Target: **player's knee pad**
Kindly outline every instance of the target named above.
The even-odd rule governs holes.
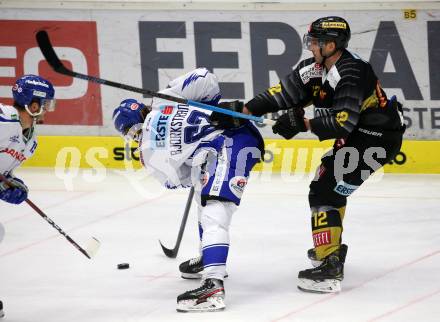
[[[205,206],[201,210],[201,217],[200,219],[204,234],[208,232],[215,231],[228,231],[233,213],[234,213],[237,207],[234,203],[230,202],[226,202],[217,200],[208,200]]]
[[[339,248],[343,227],[342,223],[345,211],[345,207],[337,208],[330,206],[321,206],[317,207],[311,207],[312,214],[311,219],[312,232],[313,240],[317,257],[320,260],[324,258]]]
[[[203,262],[204,268],[215,267],[222,267],[223,271],[226,264],[229,248],[229,228],[232,216],[237,206],[231,202],[223,202],[215,200],[210,200],[203,208],[201,222],[203,229],[202,246]],[[222,278],[224,273],[222,270],[220,274]]]

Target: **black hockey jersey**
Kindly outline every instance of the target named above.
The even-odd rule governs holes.
[[[292,108],[303,108],[313,104],[315,108],[314,118],[310,120],[311,130],[322,140],[334,138],[343,138],[359,128],[370,131],[400,130],[403,125],[403,117],[401,113],[401,105],[395,101],[389,102],[370,64],[354,54],[344,49],[341,56],[328,72],[322,65],[315,63],[314,58],[306,59],[300,62],[292,72],[281,80],[279,84],[270,88],[247,103],[246,106],[251,113],[258,116]]]

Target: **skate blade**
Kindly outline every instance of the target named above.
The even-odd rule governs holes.
[[[200,279],[204,276],[203,275],[202,273],[183,273],[182,271],[181,276],[181,278],[186,279]],[[224,278],[228,278],[228,274],[226,273],[224,276]]]
[[[202,278],[202,274],[200,273],[183,273],[182,271],[181,276],[184,279],[200,279]]]
[[[328,279],[320,281],[316,281],[312,280],[299,278],[297,286],[301,291],[315,293],[336,293],[341,291],[341,281],[336,279]]]
[[[182,301],[178,302],[176,310],[179,312],[187,313],[210,312],[221,311],[225,309],[225,305],[223,297],[213,297],[209,298],[204,302],[197,304],[197,300],[190,300]]]

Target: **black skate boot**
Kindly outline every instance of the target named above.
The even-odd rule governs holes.
[[[200,256],[199,257],[193,258],[184,262],[182,262],[179,266],[179,270],[181,273],[181,277],[185,279],[201,279],[203,274],[204,267],[203,266],[203,258],[204,257]],[[228,275],[226,272],[224,278],[228,277]]]
[[[314,248],[312,248],[307,251],[307,256],[311,261],[311,263],[313,267],[317,267],[322,264],[323,261],[317,259],[316,252]],[[345,244],[341,244],[339,250],[340,254],[340,258],[343,264],[344,262],[345,264],[345,260],[348,249],[348,246]]]
[[[202,285],[198,288],[184,293],[178,296],[177,301],[177,308],[176,308],[178,312],[202,312],[217,311],[224,310],[225,306],[224,300],[225,296],[225,292],[222,280],[209,278],[202,282]]]
[[[318,293],[333,293],[341,291],[341,282],[344,276],[344,262],[342,261],[342,257],[339,250],[338,250],[324,258],[320,266],[310,269],[300,271],[298,275],[298,288],[303,291]]]
[[[185,279],[201,279],[204,267],[203,266],[203,261],[201,256],[198,257],[194,258],[193,258],[184,262],[179,265],[179,270],[181,273],[181,277]]]
[[[4,317],[3,304],[1,300],[0,303],[0,318]]]

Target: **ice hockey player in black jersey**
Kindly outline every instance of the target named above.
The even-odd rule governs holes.
[[[303,47],[313,53],[313,57],[300,62],[294,70],[277,84],[246,103],[243,112],[258,116],[285,110],[273,127],[273,132],[289,140],[300,132],[312,131],[321,141],[335,138],[333,149],[323,156],[314,179],[310,184],[309,199],[314,249],[309,251],[321,264],[317,267],[300,271],[298,277],[298,287],[304,291],[323,293],[340,291],[344,272],[344,265],[347,246],[341,243],[344,215],[347,199],[372,173],[394,158],[400,150],[404,129],[402,107],[395,97],[388,98],[382,88],[370,64],[346,49],[351,35],[348,23],[342,17],[323,17],[312,23],[303,38]],[[310,119],[305,118],[303,108],[314,105],[314,117]]]

